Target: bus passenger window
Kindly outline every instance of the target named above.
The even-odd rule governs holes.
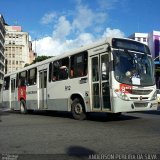
[[[64,58],[60,60],[53,63],[53,72],[52,81],[64,80],[68,78],[68,73],[69,59],[67,56],[66,58]]]
[[[58,74],[59,70],[58,72],[59,68],[59,63],[58,62],[59,61],[53,63],[53,70],[52,81],[54,81],[58,80]]]
[[[67,79],[68,77],[68,70],[66,66],[61,66],[60,68],[59,77],[60,81],[62,79]]]
[[[5,77],[4,80],[4,88],[3,89],[5,90],[9,90],[10,82],[10,77]]]
[[[49,65],[49,77],[48,75],[49,79],[48,77],[49,82],[51,82],[52,76],[53,71],[52,73],[53,65],[51,62]]]
[[[19,86],[26,86],[27,84],[27,71],[24,71],[20,73],[19,76]]]
[[[70,74],[70,78],[74,78],[79,77],[86,76],[88,72],[88,54],[86,51],[72,56],[71,57],[71,67]],[[74,68],[74,73],[73,71]]]
[[[37,68],[32,68],[34,69],[30,69],[28,72],[28,85],[35,85],[37,80]]]

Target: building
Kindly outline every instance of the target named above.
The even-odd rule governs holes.
[[[132,39],[133,39],[137,41],[139,41],[147,45],[148,45],[148,33],[135,33],[130,36],[128,37]]]
[[[10,26],[6,25],[5,27],[6,29],[5,46],[5,53],[4,51],[6,62],[5,73],[7,73],[15,71],[19,69],[23,68],[26,63],[29,63],[29,36],[27,32],[23,32],[21,26]]]
[[[5,32],[6,34],[5,29],[5,21],[2,15],[0,14],[0,93],[3,93],[1,91],[2,91],[2,87],[4,75],[4,65],[5,67],[4,62],[5,59],[4,54],[4,50],[5,36]],[[0,104],[1,102],[1,94],[0,95]]]
[[[33,42],[29,41],[29,64],[30,64],[34,61],[37,56],[37,55],[32,49],[32,43]]]
[[[160,31],[152,31],[152,32],[148,34],[148,45],[152,54],[153,57],[155,61],[160,61]]]

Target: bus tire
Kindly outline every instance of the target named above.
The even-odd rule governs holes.
[[[83,101],[81,99],[77,98],[75,98],[72,103],[71,108],[72,115],[74,118],[74,119],[78,120],[82,120],[86,119],[86,113],[84,107]]]
[[[20,102],[20,111],[22,114],[26,114],[27,113],[27,109],[25,103],[24,99],[23,101],[22,99]]]

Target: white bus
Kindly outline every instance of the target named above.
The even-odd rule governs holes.
[[[122,38],[109,38],[75,50],[56,57],[51,58],[41,62],[31,65],[13,73],[5,75],[3,93],[3,106],[8,106],[12,110],[20,110],[22,114],[30,110],[42,110],[65,111],[71,112],[74,118],[80,120],[85,119],[88,112],[106,112],[115,115],[124,112],[142,111],[151,110],[157,110],[157,105],[156,88],[154,76],[154,65],[148,46],[142,43],[133,40]]]

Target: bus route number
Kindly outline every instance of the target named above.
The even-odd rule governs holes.
[[[71,90],[71,86],[65,86],[65,91],[67,91]]]

